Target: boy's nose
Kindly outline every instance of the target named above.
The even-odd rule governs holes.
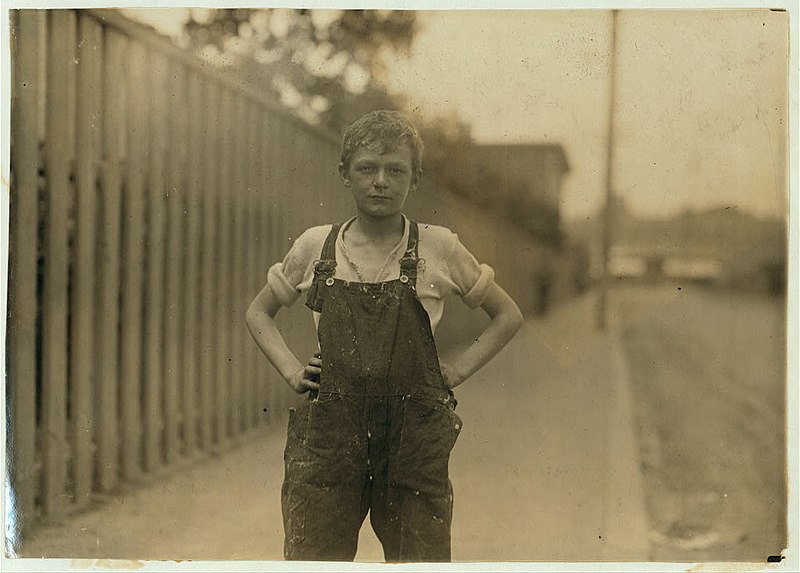
[[[373,183],[375,187],[387,187],[387,182],[386,175],[383,169],[378,169],[375,175]]]

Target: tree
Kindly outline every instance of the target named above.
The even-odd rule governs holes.
[[[185,41],[209,61],[233,68],[255,89],[270,93],[304,120],[326,127],[337,134],[366,112],[378,109],[405,109],[406,103],[401,96],[387,93],[379,84],[384,72],[384,59],[391,53],[408,53],[417,30],[416,12],[389,10],[243,9],[193,10],[185,28]],[[530,233],[550,242],[558,241],[558,216],[543,205],[533,204],[523,189],[500,185],[497,174],[478,159],[468,124],[454,114],[429,120],[420,126],[426,149],[424,165],[428,177],[441,188],[449,190],[476,204],[498,213]]]
[[[383,57],[390,52],[408,53],[416,31],[416,16],[414,11],[388,10],[237,9],[193,10],[185,27],[186,41],[198,52],[221,65],[236,66],[252,87],[272,94],[301,117],[313,123],[320,123],[338,132],[360,109],[395,108],[397,103],[377,86],[375,79],[383,69]]]

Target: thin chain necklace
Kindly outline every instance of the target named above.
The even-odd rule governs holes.
[[[342,230],[341,241],[344,255],[350,265],[353,267],[360,282],[364,283],[368,283],[361,269],[350,254],[344,239],[344,234],[351,224],[349,224]],[[380,282],[386,272],[386,268],[391,261],[403,242],[402,237],[397,245],[388,253],[373,282]],[[405,232],[404,230],[403,236],[405,236]]]

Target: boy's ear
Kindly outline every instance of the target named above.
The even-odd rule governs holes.
[[[349,186],[350,183],[349,178],[348,170],[345,166],[344,163],[340,162],[338,166],[338,169],[340,176],[345,184],[345,185]]]
[[[421,168],[417,170],[416,171],[412,179],[411,185],[415,188],[418,187],[421,181],[423,175],[423,171]]]

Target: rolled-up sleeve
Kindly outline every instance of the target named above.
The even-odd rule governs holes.
[[[477,279],[471,288],[462,297],[465,304],[472,308],[476,308],[482,305],[494,281],[495,276],[494,271],[488,264],[480,264],[480,273]]]
[[[483,303],[495,279],[495,272],[489,265],[479,263],[469,250],[460,242],[457,235],[453,234],[452,239],[452,248],[448,261],[453,282],[457,285],[464,303],[471,308],[477,308]]]
[[[291,306],[301,294],[304,287],[307,287],[307,276],[313,271],[313,254],[315,250],[315,235],[314,230],[308,230],[297,238],[285,256],[282,262],[275,263],[269,269],[267,275],[267,284],[275,298],[284,306]]]
[[[287,307],[292,305],[300,295],[299,291],[289,280],[283,270],[284,264],[280,262],[270,266],[267,276],[267,283],[271,291],[280,304]]]

